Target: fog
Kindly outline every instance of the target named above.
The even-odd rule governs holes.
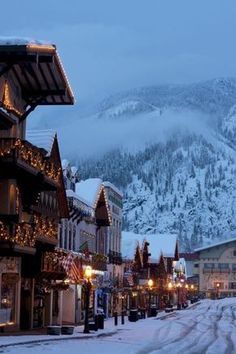
[[[105,153],[113,149],[119,148],[123,150],[133,153],[142,149],[151,144],[168,140],[173,133],[194,133],[203,135],[209,140],[211,135],[208,122],[210,117],[199,112],[194,112],[185,110],[177,111],[168,109],[161,113],[157,111],[131,116],[124,116],[119,119],[100,118],[96,115],[86,118],[77,120],[76,123],[65,125],[58,127],[58,133],[63,157],[75,159],[78,158],[99,158]]]

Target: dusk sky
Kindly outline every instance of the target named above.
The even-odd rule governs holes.
[[[115,92],[130,88],[153,84],[194,82],[210,78],[226,76],[236,76],[236,50],[235,43],[236,23],[235,19],[236,9],[236,0],[149,0],[145,1],[137,0],[85,0],[70,0],[66,1],[54,0],[43,0],[39,1],[25,0],[3,1],[1,5],[1,11],[7,15],[2,17],[1,28],[1,36],[21,36],[46,40],[54,42],[57,46],[76,97],[78,104],[88,100],[92,102]]]

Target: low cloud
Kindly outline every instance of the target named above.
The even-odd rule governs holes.
[[[175,132],[179,133],[188,132],[204,135],[206,137],[210,136],[208,124],[209,117],[201,113],[184,110],[182,111],[166,110],[161,113],[157,110],[149,113],[132,116],[125,116],[121,119],[117,118],[116,119],[100,118],[96,115],[88,118],[80,119],[70,125],[58,127],[58,132],[61,145],[62,155],[71,159],[91,158],[90,157],[96,158],[113,149],[118,148],[131,152],[135,152],[143,148],[148,145],[159,142],[164,142]]]

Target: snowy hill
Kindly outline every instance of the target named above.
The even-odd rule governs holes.
[[[166,85],[137,89],[116,95],[102,102],[98,111],[86,120],[91,133],[99,131],[99,140],[93,139],[91,153],[92,157],[84,159],[77,153],[69,154],[79,166],[81,178],[100,177],[117,185],[124,193],[124,230],[140,233],[178,233],[182,250],[188,250],[222,239],[236,236],[236,163],[235,159],[236,139],[236,79],[216,79],[210,81],[188,85]],[[84,151],[85,145],[78,147],[79,139],[76,139],[77,151]],[[100,150],[100,156],[94,153]]]

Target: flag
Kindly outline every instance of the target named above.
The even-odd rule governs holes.
[[[71,252],[69,252],[62,262],[62,265],[65,270],[67,274],[68,279],[69,279],[74,282],[77,283],[81,280],[81,270],[79,267],[79,262],[76,262],[76,258],[78,258]]]

